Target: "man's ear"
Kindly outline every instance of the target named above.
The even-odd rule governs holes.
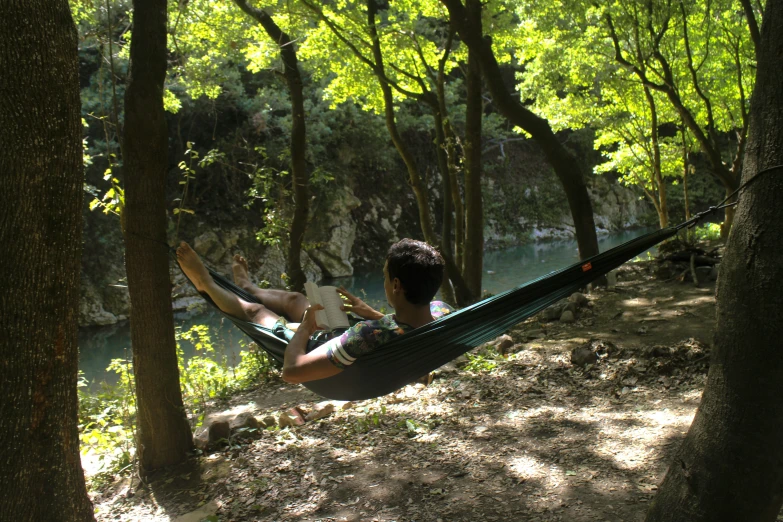
[[[398,292],[402,291],[402,286],[400,281],[399,278],[395,278],[392,282],[392,287],[394,292]]]

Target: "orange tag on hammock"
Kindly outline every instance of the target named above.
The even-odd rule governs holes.
[[[582,268],[583,272],[586,272],[592,269],[592,264],[588,262],[587,264],[582,265]]]

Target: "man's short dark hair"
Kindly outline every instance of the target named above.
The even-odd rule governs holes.
[[[403,288],[405,297],[409,302],[415,305],[424,305],[429,303],[437,292],[442,282],[445,263],[440,253],[432,246],[424,242],[407,238],[399,241],[391,246],[387,255],[387,268],[390,280],[398,277]]]

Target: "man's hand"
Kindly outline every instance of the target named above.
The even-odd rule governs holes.
[[[302,322],[298,325],[297,330],[304,329],[307,333],[308,337],[313,335],[317,330],[322,329],[317,326],[316,321],[316,312],[325,308],[320,304],[316,304],[309,307],[305,310]]]
[[[344,311],[352,313],[364,319],[370,320],[379,319],[384,315],[372,308],[359,298],[348,292],[344,287],[341,287],[336,291],[343,296],[348,303],[341,307]]]

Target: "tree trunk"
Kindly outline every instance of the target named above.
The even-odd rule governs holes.
[[[0,373],[3,383],[0,411],[0,521],[94,521],[80,462],[76,379],[78,368],[77,328],[82,232],[83,176],[77,44],[77,34],[67,1],[12,0],[0,3],[0,144],[0,243],[4,248],[0,260],[0,286],[4,290],[0,305]]]
[[[191,431],[187,421],[180,389],[171,301],[171,283],[169,275],[169,251],[165,244],[167,226],[165,192],[165,179],[167,172],[167,127],[163,106],[163,85],[166,73],[166,0],[134,0],[130,73],[125,96],[124,176],[125,180],[124,234],[126,249],[126,267],[131,305],[131,336],[137,400],[137,453],[142,474],[184,461],[193,445]]]
[[[455,226],[454,231],[454,265],[459,268],[461,274],[463,263],[464,241],[464,210],[460,193],[460,188],[457,173],[456,138],[448,115],[445,92],[445,65],[453,43],[453,29],[448,36],[445,53],[439,61],[437,75],[435,79],[436,85],[436,95],[442,133],[443,143],[442,147],[446,162],[446,168],[445,175],[449,177],[449,192],[444,194],[444,209],[446,205],[446,198],[450,201],[449,209],[453,209]],[[451,212],[449,212],[449,221],[451,226]],[[464,292],[469,295],[467,288],[463,288]],[[469,301],[475,301],[470,296]],[[459,303],[462,307],[465,303]]]
[[[452,234],[453,208],[451,197],[451,181],[448,170],[448,164],[444,131],[443,126],[443,116],[437,106],[433,111],[436,140],[436,151],[440,175],[442,180],[443,202],[441,240],[440,250],[444,256],[453,256]],[[455,295],[451,280],[450,271],[447,266],[440,289],[443,300],[453,305],[457,304]]]
[[[724,521],[773,522],[783,505],[783,408],[783,342],[779,328],[783,321],[783,296],[779,288],[783,275],[780,253],[783,248],[783,206],[779,203],[783,188],[783,169],[766,172],[743,192],[721,270],[717,294],[717,325],[714,350],[703,398],[687,436],[678,451],[647,517],[647,521],[719,522]],[[768,0],[762,28],[756,86],[752,101],[749,140],[743,172],[743,181],[751,179],[765,169],[783,164],[783,70],[778,66],[783,60],[783,42],[778,36],[783,30],[783,0]]]
[[[657,202],[655,206],[658,212],[660,228],[664,228],[668,227],[668,211],[666,193],[666,187],[663,180],[661,162],[660,144],[658,128],[658,119],[657,110],[654,98],[649,88],[644,85],[644,92],[650,110],[651,118],[651,142],[653,149],[653,183],[654,189],[653,193]]]
[[[599,252],[592,207],[584,180],[582,166],[570,151],[563,146],[557,138],[546,120],[536,115],[523,106],[519,99],[509,93],[504,83],[499,64],[495,58],[491,45],[491,41],[482,34],[480,26],[475,25],[476,20],[468,15],[469,9],[464,8],[460,0],[441,0],[449,11],[451,20],[465,44],[479,55],[483,76],[498,111],[513,124],[525,130],[537,141],[564,188],[574,222],[576,237],[581,259],[595,255]],[[467,0],[468,4],[480,2],[478,0]]]
[[[463,276],[471,293],[478,299],[481,295],[484,241],[483,234],[484,223],[481,178],[481,148],[483,107],[481,95],[481,72],[478,53],[470,48],[468,55],[466,83],[465,174],[465,210],[466,228]],[[481,7],[478,2],[469,2],[469,8],[475,8],[469,15],[480,24]]]
[[[728,239],[735,217],[736,211],[736,207],[727,207],[724,209],[725,215],[724,220],[721,226],[721,237],[724,239]],[[726,196],[728,197],[736,188],[734,189],[726,188]],[[733,201],[737,199],[731,200]]]
[[[306,278],[301,265],[301,250],[309,212],[309,178],[306,162],[306,130],[304,106],[303,84],[298,65],[296,49],[289,35],[281,30],[269,14],[262,10],[249,6],[245,0],[235,0],[238,6],[260,24],[271,39],[279,45],[281,59],[283,63],[283,73],[289,92],[292,108],[292,126],[290,144],[292,177],[294,185],[294,196],[295,208],[290,233],[289,249],[287,258],[288,284],[292,291],[303,291]]]
[[[378,78],[384,101],[385,120],[387,128],[393,143],[405,165],[409,175],[409,181],[417,202],[420,224],[425,241],[431,245],[438,245],[434,230],[429,205],[428,189],[421,177],[413,157],[404,143],[396,127],[393,97],[391,89],[386,80],[382,52],[375,21],[378,7],[375,0],[367,0],[367,15],[368,27],[371,37],[373,57],[375,61],[375,67],[374,72]]]

